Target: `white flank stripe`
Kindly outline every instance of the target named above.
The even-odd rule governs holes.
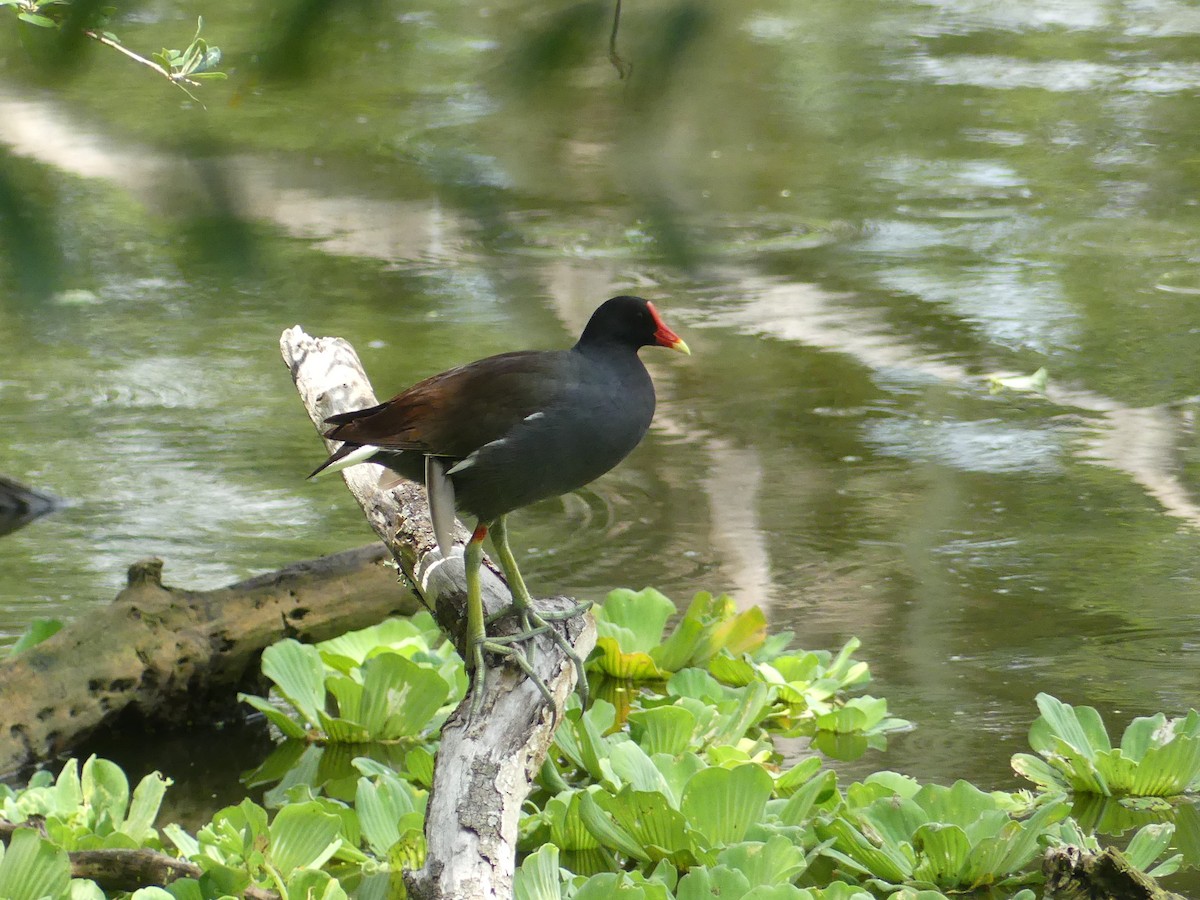
[[[472,466],[475,462],[478,456],[478,451],[475,451],[446,471],[447,475],[455,474],[464,470]]]

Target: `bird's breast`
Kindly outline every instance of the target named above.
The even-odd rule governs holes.
[[[545,498],[576,490],[613,468],[636,447],[646,433],[653,416],[655,401],[653,387],[641,363],[631,372],[601,372],[573,380],[549,406],[531,412],[500,438],[480,448],[452,471],[459,508],[487,520]]]

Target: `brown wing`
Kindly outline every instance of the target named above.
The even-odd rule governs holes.
[[[494,356],[425,379],[390,400],[375,407],[332,416],[326,422],[335,426],[325,433],[328,438],[360,444],[370,444],[389,449],[410,450],[461,459],[486,444],[500,439],[527,416],[553,406],[563,392],[564,382],[574,371],[567,351],[525,351]]]

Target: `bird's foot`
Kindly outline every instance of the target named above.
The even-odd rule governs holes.
[[[475,641],[472,653],[473,659],[473,674],[471,686],[472,693],[470,714],[468,724],[482,711],[486,668],[483,657],[485,651],[502,657],[518,666],[535,685],[550,706],[554,708],[554,698],[548,686],[541,680],[533,669],[524,651],[516,644],[551,627],[546,625],[529,634],[525,634],[482,639]]]
[[[590,600],[581,602],[566,610],[541,613],[534,612],[530,601],[523,600],[518,595],[509,606],[486,617],[486,623],[490,625],[500,620],[513,615],[520,615],[524,629],[530,628],[531,616],[535,616],[543,622],[566,621],[588,612],[594,604]]]
[[[575,667],[577,675],[577,684],[583,708],[586,708],[589,693],[583,661],[570,642],[556,629],[549,623],[571,618],[587,611],[592,606],[590,602],[580,604],[565,613],[552,613],[544,616],[529,605],[516,601],[510,607],[488,620],[489,622],[516,613],[520,618],[521,630],[515,634],[489,640],[509,645],[521,643],[539,634],[545,633],[559,648]],[[530,657],[514,646],[512,649],[519,652],[526,666]],[[525,670],[530,676],[534,677],[527,668]]]

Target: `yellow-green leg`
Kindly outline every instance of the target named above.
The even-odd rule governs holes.
[[[482,542],[488,531],[488,524],[479,522],[464,550],[464,565],[467,590],[466,607],[467,618],[466,635],[467,665],[472,674],[471,686],[472,696],[470,715],[471,720],[482,710],[486,672],[485,651],[502,655],[516,663],[537,686],[547,701],[553,706],[553,696],[532,669],[523,650],[509,643],[525,639],[541,630],[535,630],[531,633],[491,640],[487,636],[482,601],[480,571],[482,559]]]
[[[547,622],[572,618],[587,611],[592,606],[590,602],[580,604],[563,612],[542,615],[533,609],[530,595],[521,575],[508,543],[505,516],[499,516],[490,526],[492,541],[513,598],[513,606],[493,618],[498,618],[516,612],[521,618],[522,631],[511,639],[522,640],[545,631],[572,662],[577,672],[577,682],[583,706],[587,707],[588,687],[583,662],[570,643]]]
[[[480,569],[482,558],[482,541],[487,529],[481,524],[476,529],[464,550],[464,562],[467,591],[466,606],[467,618],[466,643],[470,656],[467,664],[472,673],[471,685],[472,695],[471,717],[475,716],[481,709],[486,668],[483,657],[483,650],[486,638],[481,592]]]

